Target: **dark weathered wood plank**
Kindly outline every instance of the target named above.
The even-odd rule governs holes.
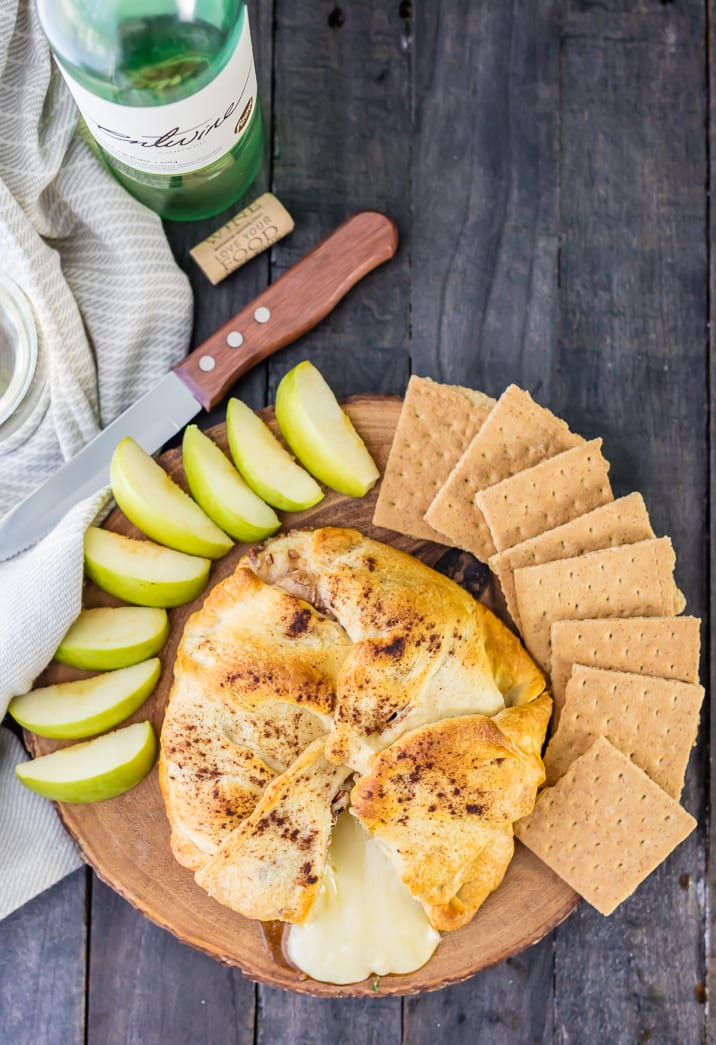
[[[86,881],[89,871],[80,869],[5,919],[0,926],[0,1040],[17,1045],[81,1045],[85,1037]]]
[[[339,1001],[330,1001],[285,993],[271,988],[259,987],[258,1029],[256,1045],[349,1045],[392,1045],[400,1042],[401,999],[347,999]]]
[[[397,222],[402,241],[396,258],[364,279],[320,326],[269,363],[269,400],[274,398],[277,381],[295,362],[310,356],[340,396],[363,392],[403,392],[409,373],[409,268],[411,112],[411,44],[409,22],[401,18],[398,2],[376,4],[366,0],[339,5],[342,15],[331,14],[331,5],[279,0],[276,6],[275,69],[275,126],[273,188],[297,220],[293,234],[273,248],[273,279],[356,210],[377,208]]]
[[[716,333],[714,329],[713,304],[716,300],[716,185],[716,64],[713,59],[716,52],[716,8],[711,0],[707,5],[709,114],[708,127],[709,160],[708,187],[710,192],[709,219],[709,371],[707,379],[710,397],[708,419],[709,443],[709,514],[710,526],[708,547],[711,552],[708,579],[709,588],[708,611],[704,629],[707,644],[702,658],[704,679],[712,694],[716,692],[716,661],[714,657],[713,616],[716,597],[716,559],[712,551],[716,545],[716,436],[714,432],[714,419],[716,380]],[[716,717],[713,713],[703,716],[709,731],[709,770],[708,774],[709,820],[707,840],[708,865],[713,866],[712,855],[716,850]],[[712,999],[716,998],[716,880],[712,873],[707,880],[708,939],[706,997]],[[713,1040],[716,1035],[716,1007],[711,1000],[708,1009],[707,1040]]]
[[[548,405],[552,392],[550,380],[556,341],[557,280],[558,62],[559,27],[553,2],[476,3],[468,0],[451,4],[449,17],[438,5],[416,4],[416,124],[413,171],[415,210],[412,243],[412,359],[415,372],[499,394],[511,380],[525,385]],[[552,944],[550,939],[512,961],[487,970],[462,986],[405,1002],[405,1044],[420,1045],[439,1033],[452,1042],[483,1040],[491,1042],[541,1042],[551,1039]]]
[[[413,363],[416,371],[493,392],[500,392],[510,381],[520,382],[548,400],[549,376],[554,356],[557,272],[558,25],[552,1],[499,3],[456,1],[448,14],[440,5],[416,4],[416,134],[414,148],[415,219],[413,237]]]
[[[478,975],[475,979],[432,995],[406,999],[404,1005],[404,1045],[432,1045],[437,1040],[449,1042],[453,1045],[474,1045],[478,1042],[488,1045],[535,1045],[552,1041],[552,1011],[550,1006],[553,957],[551,936],[535,947]]]
[[[567,4],[562,61],[561,290],[559,364],[555,382],[556,403],[580,431],[603,435],[616,491],[642,490],[658,533],[671,533],[678,558],[677,577],[688,598],[688,610],[698,615],[705,610],[706,384],[707,268],[704,187],[706,181],[704,51],[704,12],[701,2],[673,4],[618,5]],[[699,818],[699,830],[608,920],[585,906],[557,932],[555,1033],[558,1041],[699,1042],[704,1036],[704,743],[692,757],[683,803]]]
[[[173,936],[153,925],[103,884],[95,880],[93,887],[90,977],[88,1003],[88,1045],[194,1045],[198,1042],[215,1042],[230,1045],[252,1045],[254,1038],[254,986],[235,969],[224,967],[212,959],[178,942]]]

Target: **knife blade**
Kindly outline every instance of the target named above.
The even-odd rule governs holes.
[[[397,228],[388,218],[378,212],[367,211],[356,213],[192,352],[174,370],[123,413],[49,479],[0,520],[0,561],[4,561],[36,543],[55,526],[73,505],[109,484],[109,465],[118,440],[129,434],[149,453],[154,453],[203,409],[209,410],[220,402],[239,377],[274,352],[299,338],[326,316],[363,276],[392,257],[397,247]]]

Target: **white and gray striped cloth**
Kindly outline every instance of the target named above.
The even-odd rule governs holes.
[[[0,270],[19,285],[31,303],[38,332],[38,365],[31,392],[32,407],[20,428],[0,440],[0,517],[22,499],[181,359],[187,351],[191,327],[192,300],[188,281],[174,263],[158,218],[130,197],[105,170],[76,132],[77,110],[51,58],[32,1],[0,0]],[[81,605],[83,531],[107,502],[106,492],[81,503],[45,540],[26,553],[0,565],[0,720],[12,696],[25,691],[49,660]],[[25,756],[19,741],[6,730],[0,733],[0,919],[80,865],[78,853],[61,827],[51,804],[20,787],[13,766]]]

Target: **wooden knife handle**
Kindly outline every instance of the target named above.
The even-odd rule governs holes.
[[[189,355],[174,371],[206,410],[219,403],[237,379],[272,353],[297,339],[324,318],[354,285],[366,274],[392,257],[397,247],[398,236],[395,224],[379,212],[364,211],[350,218]]]

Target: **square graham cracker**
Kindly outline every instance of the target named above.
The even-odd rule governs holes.
[[[604,736],[675,800],[681,793],[691,749],[696,741],[701,706],[704,694],[703,687],[690,683],[575,664],[566,688],[566,697],[557,728],[548,745],[544,758],[548,784],[552,784],[566,772],[572,762],[587,750],[599,736]]]
[[[551,627],[551,685],[554,704],[554,722],[558,723],[565,696],[565,689],[574,664],[578,664],[694,683],[699,682],[700,638],[700,619],[689,616],[677,617],[639,617],[620,619],[566,620],[554,622]]]
[[[541,792],[533,812],[514,826],[517,837],[557,874],[603,915],[610,915],[672,851],[689,835],[696,825],[695,819],[627,758],[604,738],[599,738],[589,750],[574,762],[556,785]]]
[[[608,464],[601,454],[602,439],[595,439],[568,450],[514,475],[476,494],[476,504],[482,512],[489,527],[495,548],[498,552],[559,526],[613,499],[608,477]]]
[[[457,461],[495,405],[495,400],[482,393],[464,388],[439,384],[427,378],[412,376],[409,382],[384,475],[380,486],[373,519],[374,525],[388,528],[404,534],[449,545],[450,539],[433,529],[423,519],[425,512]]]
[[[639,492],[607,503],[562,525],[516,545],[490,558],[489,565],[498,578],[510,613],[516,625],[520,627],[519,614],[513,578],[514,570],[521,567],[572,557],[608,547],[633,543],[654,537],[645,503]]]
[[[427,523],[446,535],[459,547],[469,551],[484,562],[496,550],[485,518],[474,501],[478,492],[536,464],[584,442],[581,436],[572,433],[565,422],[535,402],[529,393],[511,384],[499,398],[496,405],[455,466],[428,509],[425,518]]]
[[[681,612],[685,602],[673,579],[675,557],[670,538],[664,537],[591,552],[584,555],[517,569],[513,574],[523,640],[534,658],[546,672],[550,667],[550,631],[553,621],[595,618],[669,616]]]

